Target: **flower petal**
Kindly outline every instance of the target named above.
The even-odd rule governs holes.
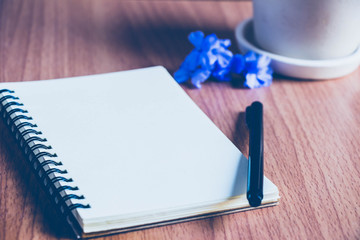
[[[257,78],[256,74],[252,73],[248,73],[245,75],[245,79],[244,86],[250,88],[250,89],[257,88],[261,86],[258,81]]]
[[[265,68],[261,70],[260,70],[257,75],[257,78],[261,85],[265,87],[271,85],[272,81],[272,74],[271,72],[273,71],[269,71],[269,70]]]
[[[245,66],[245,60],[243,56],[239,54],[235,54],[237,55],[234,55],[231,61],[231,69],[230,71],[234,73],[239,74],[244,70]]]
[[[222,68],[224,69],[219,68],[218,70],[214,70],[213,72],[213,76],[219,81],[231,81],[231,76],[230,72],[228,68]]]
[[[250,51],[244,55],[245,61],[245,67],[247,71],[247,72],[256,73],[258,71],[257,58],[256,54],[254,52]]]
[[[232,52],[230,50],[224,49],[219,49],[219,51],[217,55],[218,65],[222,67],[227,67],[230,63],[233,56]]]
[[[193,71],[201,64],[200,59],[200,52],[196,50],[193,50],[185,59],[181,67],[185,68],[191,71]]]
[[[188,80],[190,76],[190,75],[189,71],[185,70],[187,69],[181,68],[179,70],[174,73],[174,77],[175,79],[178,83],[182,83]]]
[[[229,39],[222,39],[221,41],[220,39],[220,44],[225,48],[227,48],[231,46],[231,40]]]
[[[258,58],[257,68],[264,68],[268,67],[271,61],[270,57],[269,57],[265,55],[260,55]]]
[[[188,40],[194,45],[196,49],[201,49],[201,47],[203,43],[204,37],[204,33],[200,31],[197,31],[190,33],[188,37]]]
[[[204,58],[202,59],[204,64],[202,66],[206,67],[206,68],[211,70],[214,69],[215,65],[217,61],[218,60],[216,55],[215,55],[210,52],[206,52],[202,55],[204,55]]]
[[[204,51],[210,51],[214,46],[218,44],[218,39],[216,35],[215,34],[211,34],[206,37],[205,38],[203,42],[203,44],[201,48]]]
[[[201,83],[207,80],[210,76],[211,75],[211,71],[207,69],[199,69],[193,73],[191,79],[192,84],[196,87],[199,88],[201,88]]]

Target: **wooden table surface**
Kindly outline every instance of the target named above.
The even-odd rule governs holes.
[[[105,237],[104,239],[307,239],[360,239],[360,69],[345,77],[324,81],[302,81],[276,76],[270,87],[253,90],[233,88],[230,84],[211,82],[204,84],[201,90],[193,89],[183,86],[187,93],[229,138],[247,155],[248,151],[248,137],[247,132],[235,127],[237,122],[243,120],[238,114],[255,99],[264,103],[265,161],[265,175],[278,186],[281,197],[279,206],[133,232]],[[192,48],[186,37],[193,30],[203,30],[206,34],[215,33],[221,38],[230,38],[234,44],[230,50],[237,51],[233,31],[237,23],[252,16],[251,2],[231,1],[227,2],[207,1],[120,1],[105,0],[63,1],[27,0],[0,1],[0,82],[19,81],[57,78],[102,73],[158,65],[164,65],[172,74]],[[0,124],[0,239],[66,239],[71,236],[68,229],[61,223],[38,184],[23,164],[24,159],[11,137]]]

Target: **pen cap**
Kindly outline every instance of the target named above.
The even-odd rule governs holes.
[[[257,101],[251,104],[251,106],[248,106],[246,109],[246,123],[249,129],[249,130],[254,126],[261,126],[262,129],[263,117],[263,104]]]

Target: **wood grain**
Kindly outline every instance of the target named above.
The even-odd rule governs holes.
[[[228,84],[211,82],[204,84],[201,90],[184,87],[188,94],[228,137],[246,154],[248,146],[247,134],[243,127],[236,127],[236,123],[241,121],[243,115],[239,115],[252,101],[259,100],[264,103],[265,161],[265,173],[279,188],[281,196],[280,205],[276,207],[212,218],[106,237],[100,239],[296,239],[360,239],[360,69],[345,77],[327,81],[300,81],[277,76],[270,87],[255,90],[235,89]],[[222,38],[230,38],[234,44],[233,30],[237,23],[252,15],[251,2],[183,1],[121,1],[103,0],[69,1],[21,0],[0,1],[0,82],[58,78],[108,72],[163,64],[170,72],[174,72],[192,47],[187,40],[188,33],[194,30],[202,30],[206,33],[215,33]],[[66,239],[70,237],[68,230],[63,226],[30,172],[23,163],[24,159],[4,127],[0,124],[0,239]],[[234,45],[231,50],[238,51]]]

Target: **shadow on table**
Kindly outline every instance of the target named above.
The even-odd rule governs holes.
[[[27,161],[22,154],[19,148],[2,121],[0,121],[0,164],[0,168],[6,177],[5,185],[0,194],[4,194],[0,207],[0,213],[5,210],[16,215],[13,218],[9,217],[3,218],[6,224],[18,230],[17,234],[21,236],[24,234],[28,234],[35,229],[49,236],[53,236],[61,238],[73,238],[74,236],[71,230],[60,215],[55,210],[47,196],[30,168],[26,163]],[[11,201],[11,204],[7,205],[6,203]],[[25,229],[25,226],[29,226],[29,229]],[[12,209],[6,209],[12,206]]]
[[[123,52],[125,48],[132,55],[137,55],[144,59],[148,63],[150,62],[155,65],[163,65],[172,73],[176,71],[186,57],[194,47],[188,40],[188,36],[192,31],[202,30],[206,35],[214,33],[220,38],[222,39],[226,38],[231,40],[233,44],[230,48],[231,51],[238,52],[235,45],[235,41],[233,29],[223,29],[209,28],[195,29],[191,27],[177,26],[140,24],[135,26],[124,26],[123,24],[117,25],[115,24],[107,27],[108,43],[116,51]]]
[[[249,134],[248,129],[246,123],[246,116],[245,112],[240,112],[236,121],[234,129],[235,129],[233,136],[232,136],[236,145],[243,154],[243,155],[248,156],[249,146]]]

